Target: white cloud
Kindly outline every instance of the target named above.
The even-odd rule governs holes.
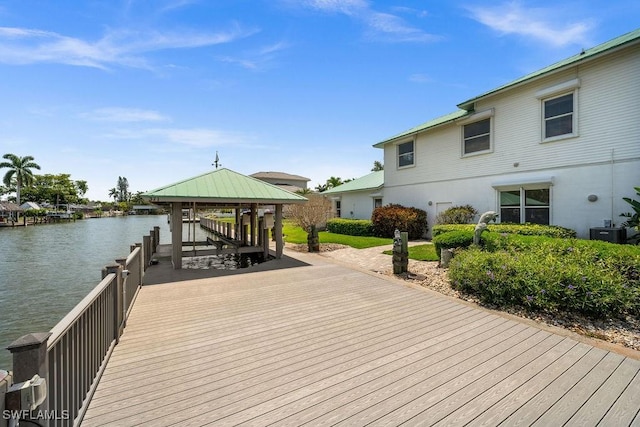
[[[301,2],[307,6],[307,7],[328,12],[336,12],[350,15],[355,14],[359,11],[368,9],[369,5],[367,1],[363,0],[306,0]]]
[[[434,81],[429,75],[422,73],[416,73],[409,76],[409,81],[416,83],[430,83]]]
[[[275,60],[276,54],[288,48],[290,45],[285,42],[278,42],[253,51],[246,52],[237,56],[222,56],[217,58],[221,61],[236,64],[237,64],[244,68],[252,70],[260,70],[266,68]]]
[[[220,130],[203,128],[148,128],[139,130],[133,129],[118,129],[108,134],[102,135],[103,138],[110,139],[151,140],[156,144],[164,143],[184,145],[196,148],[202,148],[218,146],[226,146],[230,145],[248,147],[257,147],[252,142],[252,136],[238,132]]]
[[[341,13],[359,21],[365,24],[367,28],[366,34],[370,39],[387,41],[392,42],[429,42],[440,39],[440,37],[428,33],[422,29],[412,26],[404,19],[396,15],[389,13],[381,12],[372,8],[369,2],[365,0],[305,0],[299,3],[293,2],[289,2],[292,4],[301,5],[307,8],[322,11],[328,13]],[[398,11],[407,12],[406,8]]]
[[[589,21],[568,23],[567,22],[569,16],[563,14],[561,9],[543,8],[526,8],[519,2],[515,1],[496,6],[486,7],[467,7],[474,19],[500,33],[505,34],[516,34],[535,38],[551,45],[558,47],[574,44],[587,44],[588,34],[592,27]]]
[[[144,55],[151,52],[170,49],[185,49],[203,47],[226,43],[251,35],[256,30],[244,29],[235,24],[230,30],[206,33],[190,31],[162,32],[154,31],[111,30],[94,42],[42,30],[21,28],[0,27],[0,62],[11,64],[57,63],[106,69],[112,66],[120,66],[152,69]]]
[[[164,116],[157,111],[128,108],[110,107],[112,108],[105,108],[97,109],[87,113],[80,114],[81,117],[89,120],[113,122],[146,122],[169,121],[169,117]]]
[[[363,18],[370,28],[370,35],[375,38],[381,36],[387,40],[403,42],[426,42],[438,40],[441,37],[426,33],[420,29],[407,25],[405,20],[395,15],[384,13],[370,11],[369,13],[363,14]]]

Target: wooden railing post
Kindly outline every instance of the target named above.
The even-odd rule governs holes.
[[[22,336],[9,345],[7,348],[12,354],[13,360],[13,382],[18,383],[30,380],[36,374],[47,381],[47,385],[48,391],[53,389],[50,385],[52,381],[49,377],[49,368],[47,346],[48,339],[51,335],[51,331],[44,333],[34,333]],[[49,391],[47,397],[37,409],[44,412],[48,411]],[[45,426],[48,425],[48,420],[42,420]]]
[[[125,273],[121,273],[121,280],[118,284],[122,298],[120,308],[122,315],[122,320],[120,324],[123,329],[126,325],[127,301],[127,284],[129,272]],[[119,258],[115,260],[121,267],[121,272],[127,270],[126,258]],[[118,335],[122,335],[120,331]]]
[[[123,321],[125,314],[123,311],[124,300],[123,289],[122,266],[118,264],[106,266],[103,270],[103,280],[107,275],[112,273],[116,275],[116,292],[114,292],[114,307],[115,311],[114,316],[114,337],[116,344],[119,342],[119,338],[121,334],[121,327],[123,327]]]
[[[142,279],[144,275],[145,267],[144,268],[145,263],[144,262],[146,255],[144,250],[144,246],[140,243],[136,243],[132,249],[132,251],[136,248],[140,248],[140,252],[138,258],[138,273],[139,271],[138,280],[140,282],[135,285],[139,286],[142,284]]]
[[[154,245],[152,249],[152,254],[149,255],[151,255],[157,251],[157,246],[159,245],[160,239],[160,228],[159,226],[155,226],[153,230],[154,230]]]
[[[143,270],[146,270],[150,262],[151,258],[151,235],[147,236],[143,236],[143,253],[144,255],[142,263],[143,263]]]

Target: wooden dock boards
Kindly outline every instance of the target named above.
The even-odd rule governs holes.
[[[560,336],[393,281],[330,264],[198,280],[142,288],[122,339],[114,352],[82,426],[147,424],[152,425],[357,425],[463,425],[563,425],[629,425],[640,422],[640,362]]]

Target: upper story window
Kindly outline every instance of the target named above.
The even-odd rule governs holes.
[[[398,168],[406,167],[414,165],[414,141],[410,141],[397,145],[398,161]]]
[[[492,118],[494,115],[494,109],[489,109],[480,112],[476,112],[466,117],[458,123],[462,129],[462,146],[461,148],[462,156],[485,153],[492,151]]]
[[[543,101],[544,138],[546,139],[564,135],[573,135],[574,131],[574,94],[571,93]]]
[[[463,126],[463,155],[487,151],[491,150],[491,118],[468,124]]]
[[[542,116],[542,138],[543,142],[577,136],[577,105],[578,89],[580,85],[579,79],[574,79],[540,91],[535,95],[541,100]]]

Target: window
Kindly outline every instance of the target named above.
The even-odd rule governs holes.
[[[491,149],[491,118],[464,125],[463,128],[463,155],[488,151]]]
[[[521,188],[516,190],[500,191],[500,222],[505,223],[509,222],[514,223],[522,223],[526,222],[538,224],[544,224],[548,225],[550,222],[550,192],[549,188],[535,189],[527,189]]]
[[[566,135],[573,135],[574,131],[574,93],[567,94],[543,101],[544,138],[546,139]]]
[[[374,198],[374,209],[377,208],[382,207],[382,198]]]
[[[340,200],[336,200],[336,217],[341,218],[341,202]]]
[[[577,125],[578,91],[581,83],[579,78],[569,80],[550,87],[544,88],[536,93],[536,97],[541,100],[542,118],[542,140],[545,141],[560,139],[577,136],[578,132]]]
[[[413,140],[408,142],[404,143],[398,145],[398,168],[406,167],[414,165],[414,144]]]

